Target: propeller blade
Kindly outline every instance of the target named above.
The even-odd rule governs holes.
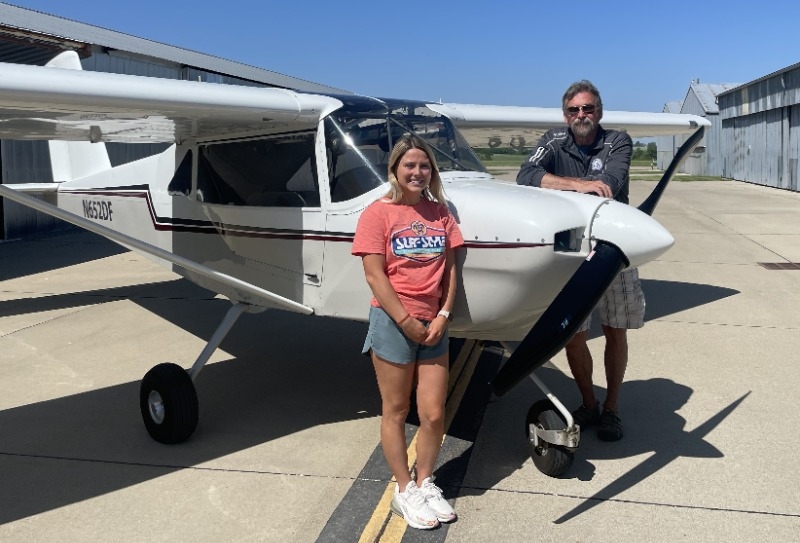
[[[607,242],[599,241],[594,250],[586,259],[498,372],[490,385],[497,396],[503,395],[562,349],[589,315],[601,297],[621,270],[628,265],[627,259],[619,248]]]
[[[637,208],[641,211],[651,216],[665,189],[677,170],[694,150],[696,145],[703,138],[705,127],[701,127],[689,137],[679,149],[672,161],[663,174],[661,179],[648,198]]]

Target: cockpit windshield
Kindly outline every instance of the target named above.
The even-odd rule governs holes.
[[[389,156],[394,143],[403,135],[414,134],[426,140],[433,150],[440,171],[486,171],[483,166],[464,138],[447,118],[419,103],[403,102],[392,103],[374,101],[371,105],[379,104],[384,107],[366,107],[362,104],[345,105],[325,120],[325,133],[332,202],[342,202],[358,196],[386,182]]]

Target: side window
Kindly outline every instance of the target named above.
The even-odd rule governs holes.
[[[267,138],[199,146],[197,173],[198,198],[205,202],[230,205],[281,207],[318,207],[320,203],[314,153],[314,131],[275,136]]]
[[[386,182],[386,175],[389,152],[385,119],[356,118],[345,121],[337,121],[329,117],[326,121],[326,144],[331,198],[332,202],[342,202],[357,197]]]

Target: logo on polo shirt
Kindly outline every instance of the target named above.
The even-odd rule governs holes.
[[[446,246],[446,235],[443,229],[428,226],[419,221],[414,221],[410,226],[392,234],[392,249],[395,256],[421,262],[428,262],[440,257],[444,253]]]

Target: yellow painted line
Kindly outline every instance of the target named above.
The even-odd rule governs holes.
[[[407,527],[407,523],[401,516],[393,514],[390,508],[390,504],[393,497],[396,482],[394,477],[387,486],[372,515],[359,539],[359,543],[392,543],[401,541]],[[475,348],[476,340],[467,340],[462,347],[456,360],[450,370],[448,388],[448,400],[446,405],[444,430],[446,434],[468,385],[482,350],[482,345]],[[412,439],[407,451],[409,471],[413,468],[416,462],[416,452],[417,432]]]

